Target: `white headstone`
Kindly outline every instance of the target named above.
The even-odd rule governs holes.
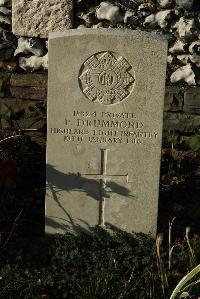
[[[133,231],[146,233],[151,232],[156,234],[162,132],[165,78],[167,51],[167,42],[159,36],[130,30],[94,29],[70,30],[64,33],[51,34],[49,44],[48,118],[47,159],[46,225],[46,233],[63,233],[67,230],[77,231],[88,230],[98,224],[104,226],[108,224],[129,232]]]

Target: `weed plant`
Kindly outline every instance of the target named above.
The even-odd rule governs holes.
[[[33,240],[32,242],[21,239],[15,234],[5,248],[0,251],[0,260],[1,264],[0,273],[0,298],[15,299],[35,299],[39,298],[58,299],[66,298],[71,299],[79,298],[112,299],[124,298],[147,299],[168,299],[173,290],[177,284],[192,268],[190,257],[191,253],[186,240],[175,244],[174,250],[172,254],[171,269],[168,269],[168,250],[159,243],[160,249],[160,256],[158,260],[158,247],[156,247],[154,239],[149,236],[142,234],[128,234],[114,229],[109,231],[96,227],[91,235],[84,234],[77,236],[68,233],[65,235],[57,235]],[[190,241],[195,255],[195,264],[199,263],[199,257],[200,239],[196,237]],[[191,291],[191,298],[197,298],[200,293],[200,289],[197,284]],[[156,244],[158,246],[158,240]]]

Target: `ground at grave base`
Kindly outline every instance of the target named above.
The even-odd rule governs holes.
[[[91,298],[109,299],[113,298],[158,299],[167,299],[180,279],[200,262],[200,239],[199,235],[200,221],[200,209],[199,200],[200,188],[198,171],[199,163],[199,150],[195,151],[185,145],[177,143],[167,149],[163,150],[162,157],[159,206],[158,236],[156,241],[149,236],[142,234],[127,234],[115,229],[108,233],[99,228],[95,228],[92,236],[84,235],[77,237],[69,234],[44,238],[44,204],[45,182],[45,142],[38,143],[34,142],[34,136],[23,134],[17,137],[14,133],[4,133],[0,139],[8,138],[0,144],[1,148],[0,175],[1,179],[0,192],[1,196],[0,221],[0,299],[21,299],[30,298],[34,299]],[[190,292],[191,298],[197,299],[200,295],[200,289],[196,284]],[[168,227],[169,223],[174,217],[171,234],[171,243],[168,244],[169,231]],[[171,257],[168,256],[169,247],[174,246]],[[41,136],[41,141],[45,139]]]

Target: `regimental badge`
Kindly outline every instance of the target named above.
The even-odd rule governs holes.
[[[101,52],[95,54],[91,56],[85,61],[80,70],[79,79],[80,87],[84,95],[91,101],[100,103],[106,105],[116,104],[127,98],[133,90],[135,80],[132,67],[125,58],[116,54],[112,52]]]

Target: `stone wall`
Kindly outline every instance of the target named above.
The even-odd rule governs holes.
[[[167,74],[165,104],[164,111],[164,128],[166,132],[173,130],[182,135],[197,133],[200,129],[200,20],[199,16],[200,10],[199,0],[133,0],[103,1],[95,0],[91,1],[81,0],[77,0],[75,6],[74,28],[98,28],[103,27],[138,29],[148,31],[152,31],[164,34],[169,42],[168,66]],[[21,126],[26,129],[32,125],[33,129],[38,129],[38,122],[34,122],[30,115],[30,106],[35,106],[36,103],[45,103],[47,96],[48,43],[46,39],[37,38],[17,37],[11,33],[11,0],[0,0],[0,110],[3,103],[16,108],[24,108],[26,112],[23,120],[21,120]],[[6,125],[1,121],[2,129]]]

